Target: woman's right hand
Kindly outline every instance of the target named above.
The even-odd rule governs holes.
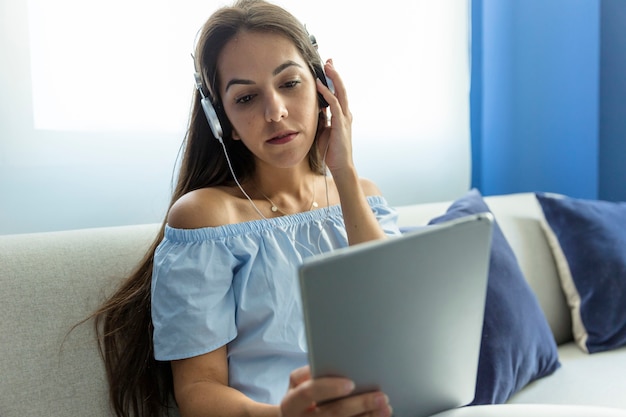
[[[354,389],[353,382],[345,378],[331,377],[312,379],[309,366],[295,369],[290,376],[290,383],[288,391],[280,405],[281,417],[302,417],[317,416],[348,417],[359,416],[382,417],[391,417],[392,410],[388,402],[388,397],[380,391],[371,392],[350,396]]]

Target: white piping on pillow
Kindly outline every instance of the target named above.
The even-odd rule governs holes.
[[[568,262],[563,252],[557,237],[545,218],[541,219],[540,223],[553,254],[560,280],[562,288],[566,296],[567,302],[571,311],[573,336],[576,343],[584,352],[589,353],[586,344],[588,338],[588,334],[581,317],[581,300],[573,279]]]

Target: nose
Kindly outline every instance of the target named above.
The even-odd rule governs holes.
[[[267,96],[265,108],[265,118],[267,122],[277,122],[288,116],[288,112],[284,101],[280,94],[274,92]]]

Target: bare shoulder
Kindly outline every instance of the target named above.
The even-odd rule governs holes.
[[[230,202],[234,197],[224,189],[219,187],[205,188],[192,191],[184,195],[173,204],[169,211],[167,221],[171,227],[185,229],[192,229],[206,227],[213,227],[223,225],[230,222]]]
[[[372,181],[368,179],[364,178],[360,178],[360,183],[363,190],[366,196],[378,196],[382,195],[381,191],[380,190],[376,184]]]

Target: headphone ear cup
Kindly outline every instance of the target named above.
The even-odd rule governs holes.
[[[223,143],[223,129],[216,111],[213,105],[208,97],[201,99],[201,104],[209,125],[214,137],[220,142]]]
[[[314,66],[315,76],[334,94],[335,92],[334,86],[331,79],[327,78],[321,66]],[[318,96],[321,108],[325,108],[329,106],[328,102],[324,98],[319,92]]]

